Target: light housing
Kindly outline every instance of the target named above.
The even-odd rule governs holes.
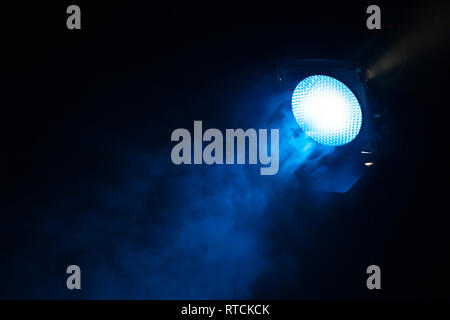
[[[313,155],[315,159],[305,162],[296,172],[299,181],[310,189],[343,193],[347,192],[376,162],[376,143],[372,128],[372,116],[369,108],[366,81],[366,70],[357,64],[352,62],[332,60],[289,60],[280,62],[277,71],[278,83],[282,91],[291,93],[292,100],[289,105],[292,109],[292,116],[299,125],[299,131],[303,131],[310,138],[313,143],[319,144],[322,153]],[[323,115],[322,112],[329,112],[334,114]],[[365,163],[372,163],[368,167]]]

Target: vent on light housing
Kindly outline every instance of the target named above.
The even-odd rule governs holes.
[[[360,105],[357,99],[351,90],[343,83],[333,77],[322,75],[313,75],[302,80],[296,87],[292,96],[292,109],[296,120],[300,127],[306,134],[319,143],[329,146],[342,146],[352,141],[358,134],[361,128],[362,122],[362,114]]]

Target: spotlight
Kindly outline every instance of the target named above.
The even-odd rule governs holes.
[[[303,132],[313,143],[317,145],[316,152],[297,170],[296,174],[301,182],[307,187],[318,190],[343,193],[348,191],[364,174],[368,170],[376,164],[376,143],[372,128],[372,117],[368,103],[366,81],[366,70],[355,63],[343,61],[329,60],[290,60],[281,62],[277,70],[277,78],[283,92],[290,92],[292,97],[291,104],[293,116],[299,127],[299,132]]]
[[[297,122],[302,130],[316,141],[328,146],[338,146],[346,144],[350,142],[356,137],[360,130],[362,121],[361,109],[358,101],[353,93],[345,84],[334,78],[323,75],[313,75],[301,81],[294,90],[292,97],[292,109]]]

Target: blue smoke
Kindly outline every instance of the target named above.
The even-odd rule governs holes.
[[[174,166],[170,160],[170,146],[149,152],[137,150],[123,150],[128,156],[121,184],[91,187],[92,205],[76,206],[77,196],[73,195],[52,204],[48,210],[55,212],[50,218],[40,222],[39,227],[55,248],[53,254],[67,264],[79,264],[83,272],[83,298],[109,299],[255,299],[254,285],[265,272],[275,267],[271,256],[274,246],[269,233],[272,224],[276,219],[274,208],[292,214],[295,200],[287,195],[298,183],[293,172],[309,161],[310,155],[320,147],[300,132],[290,109],[290,93],[277,93],[272,89],[271,78],[266,76],[240,98],[239,107],[227,128],[280,128],[280,172],[273,176],[260,176],[259,165]],[[60,275],[52,274],[31,296],[40,298],[73,297],[67,290],[55,291],[48,288],[64,286]],[[285,252],[283,260],[293,270],[300,269]],[[69,218],[56,212],[73,212]],[[214,127],[214,123],[204,123],[205,127]]]

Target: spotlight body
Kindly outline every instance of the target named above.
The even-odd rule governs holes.
[[[318,152],[313,154],[296,172],[299,181],[308,188],[323,191],[345,193],[374,165],[367,166],[366,163],[376,164],[376,143],[373,131],[372,116],[368,104],[365,69],[353,62],[330,60],[290,60],[280,62],[277,71],[278,84],[283,92],[290,92],[292,98],[288,106],[292,108],[293,117],[298,125],[299,132],[303,132],[316,144]]]

